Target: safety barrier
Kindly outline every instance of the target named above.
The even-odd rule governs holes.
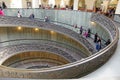
[[[111,36],[111,43],[109,45],[102,49],[98,52],[86,58],[79,60],[75,62],[60,66],[53,67],[44,69],[26,70],[28,69],[16,69],[3,66],[0,66],[0,77],[6,77],[23,78],[46,78],[46,79],[50,78],[54,79],[53,78],[61,79],[59,78],[76,78],[76,76],[80,76],[79,77],[89,73],[90,72],[96,69],[106,62],[114,52],[117,46],[118,41],[119,37],[118,38],[119,34],[118,28],[115,25],[113,21],[102,15],[98,16],[98,14],[95,14],[91,19],[91,20],[97,22],[98,24],[99,22],[102,27],[106,27],[105,29],[108,31]],[[21,24],[25,26],[29,26],[28,27],[31,25],[33,24],[29,22],[29,25],[24,25],[28,22],[23,22],[22,19],[18,19],[17,21],[12,21],[9,23],[9,20],[12,20],[10,19],[7,21],[3,16],[2,20],[0,17],[0,23],[4,24],[4,22],[8,23],[9,24],[11,24],[11,22],[16,22],[16,26],[17,24],[21,25]],[[49,28],[51,31],[52,29],[56,30],[57,28],[56,29],[57,25],[55,28],[53,28],[48,25],[46,26],[44,26],[44,30],[45,29]],[[70,36],[74,37],[73,32],[68,32],[67,34],[72,35]],[[66,29],[62,29],[61,27],[62,32],[65,33],[66,31]],[[41,25],[38,25],[36,21],[36,26],[41,26]],[[80,37],[79,41],[83,42]],[[67,24],[66,20],[63,19],[63,22],[64,20]],[[44,23],[40,23],[42,24],[43,27]],[[110,25],[111,25],[109,29],[108,26]],[[107,21],[107,23],[103,22],[106,21]],[[49,15],[49,11],[45,11],[48,12]],[[84,17],[87,16],[86,14]],[[18,22],[21,21],[21,23]],[[48,24],[49,23],[45,23],[46,24]],[[50,25],[53,26],[53,24]],[[58,32],[60,30],[59,28]],[[112,33],[109,32],[112,31]],[[67,15],[66,13],[65,15]],[[61,17],[60,15],[59,17]],[[78,39],[78,37],[76,38]],[[72,14],[72,11],[71,12]],[[74,22],[74,19],[73,20]]]

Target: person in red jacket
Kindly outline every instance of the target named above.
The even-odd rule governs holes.
[[[2,9],[0,9],[0,16],[4,16],[4,13]]]

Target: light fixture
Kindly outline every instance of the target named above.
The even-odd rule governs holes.
[[[35,28],[35,31],[39,31],[39,29],[37,28]]]
[[[94,24],[96,22],[92,22],[91,20],[91,24]]]
[[[96,23],[92,21],[91,20],[90,24],[95,27],[96,25]]]
[[[51,34],[55,33],[53,32],[55,31],[51,31]]]
[[[16,28],[19,30],[21,30],[23,28],[19,26],[19,27]]]

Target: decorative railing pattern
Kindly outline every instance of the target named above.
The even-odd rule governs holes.
[[[11,41],[7,42],[9,46],[4,47],[6,46],[2,47],[4,48],[1,47],[0,51],[1,51],[0,59],[2,62],[0,63],[5,62],[1,60],[3,60],[6,59],[12,55],[23,52],[30,51],[37,51],[35,50],[40,51],[46,51],[56,53],[64,57],[70,61],[73,62],[79,60],[88,56],[89,55],[85,55],[85,53],[83,53],[79,50],[69,45],[65,44],[52,41],[48,40],[13,40],[15,41]],[[13,43],[11,42],[16,43],[16,44],[12,45],[14,44],[10,45],[10,43]],[[20,42],[18,41],[22,41],[22,43]],[[4,42],[3,43],[4,45]],[[26,42],[28,43],[25,43]]]
[[[97,22],[101,25],[103,26],[101,27],[105,27],[106,31],[107,29],[109,33],[110,33],[112,42],[107,46],[98,52],[88,57],[77,61],[72,63],[60,66],[54,67],[43,69],[30,70],[22,69],[21,70],[17,69],[9,68],[4,66],[0,66],[0,77],[6,77],[23,78],[47,78],[45,79],[56,78],[58,79],[63,78],[76,78],[76,76],[80,76],[79,77],[89,73],[90,72],[96,69],[106,62],[114,52],[116,49],[119,37],[118,38],[119,33],[118,29],[110,19],[105,17],[102,15],[98,14],[94,14],[95,16],[91,18],[92,21],[96,21]],[[58,31],[61,29],[62,32],[64,33],[68,30],[64,29],[60,28],[59,29],[59,30],[58,29],[57,26],[54,28],[49,26],[52,25],[53,27],[53,24],[45,23],[49,25],[44,26],[45,28],[43,29],[47,29],[47,28],[51,30],[53,29],[54,30],[58,30]],[[72,37],[77,36],[72,34],[75,33],[71,31],[66,33],[68,35],[69,33]],[[5,20],[7,23],[7,20],[2,19],[0,17],[0,22],[4,23]],[[18,23],[19,25],[25,25],[26,21],[25,23],[21,22],[23,24]],[[9,24],[11,24],[11,22],[9,23],[9,20],[11,20],[10,18],[8,21]],[[30,25],[27,26],[33,25],[32,24],[31,22]],[[19,20],[21,20],[20,18],[18,21],[19,23]],[[84,41],[80,41],[85,43]],[[78,38],[75,39],[79,40]],[[35,22],[36,24],[38,23],[36,22]],[[17,25],[17,23],[15,24]],[[44,24],[43,22],[42,24]]]
[[[22,16],[23,17],[29,18],[29,16],[32,12],[35,16],[35,19],[38,20],[44,20],[45,17],[48,17],[48,21],[51,22],[55,23],[53,24],[57,23],[56,24],[67,28],[78,33],[79,33],[79,30],[80,26],[84,26],[82,27],[87,30],[90,28],[92,33],[95,34],[97,32],[99,36],[102,40],[103,43],[106,43],[103,41],[105,41],[110,38],[110,37],[107,31],[104,29],[99,25],[98,24],[94,25],[92,24],[90,20],[91,18],[92,13],[88,12],[75,11],[67,10],[55,10],[47,9],[49,10],[39,9],[15,9],[9,8],[11,9],[4,9],[5,16],[12,16],[16,17],[17,15],[18,10]],[[78,28],[74,28],[74,25],[77,25]]]
[[[14,55],[18,53],[30,51],[44,51],[47,52],[45,51],[51,52],[55,54],[60,54],[58,55],[62,56],[71,62],[73,62],[77,60],[75,59],[69,54],[63,50],[60,49],[49,45],[44,45],[30,44],[32,45],[28,44],[23,44],[25,45],[20,45],[12,46],[8,47],[3,50],[3,55],[0,56],[1,60],[5,58],[6,57],[7,58],[11,56],[12,55]]]
[[[103,26],[107,31],[108,29],[108,31],[110,34],[112,38],[110,39],[114,39],[114,38],[116,34],[116,28],[115,28],[113,23],[111,23],[112,21],[108,18],[103,15],[99,14],[93,14],[91,18],[91,20],[98,23]]]
[[[57,25],[51,23],[47,23],[42,21],[35,20],[31,20],[27,18],[23,18],[11,17],[0,17],[0,24],[3,26],[11,26],[9,25],[14,26],[20,26],[18,25],[29,27],[34,27],[32,28],[36,27],[49,30],[52,30],[60,33],[63,34],[67,35],[71,37],[75,40],[76,40],[82,44],[83,44],[83,46],[87,47],[85,48],[91,51],[93,53],[97,52],[96,51],[94,47],[92,46],[94,45],[90,45],[92,44],[88,42],[90,41],[88,41],[82,36],[71,30],[61,26],[61,27]]]
[[[87,54],[81,51],[82,51],[70,45],[64,43],[58,42],[57,41],[47,40],[46,39],[17,39],[17,40],[10,40],[10,41],[1,42],[0,45],[3,45],[0,48],[2,49],[4,49],[5,47],[7,47],[7,46],[12,46],[12,45],[20,45],[20,44],[35,44],[36,43],[36,44],[45,44],[45,45],[51,45],[51,46],[54,46],[61,49],[62,50],[62,49],[68,53],[72,54],[72,53],[75,53],[81,56],[82,58],[88,57],[90,54]],[[67,51],[68,51],[68,52]],[[80,54],[79,54],[80,53]]]

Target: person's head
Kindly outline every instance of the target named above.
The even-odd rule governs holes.
[[[100,37],[97,37],[97,40],[100,40]]]
[[[6,4],[4,3],[6,2],[2,1],[3,4]]]
[[[0,11],[2,11],[2,8],[0,8]]]

